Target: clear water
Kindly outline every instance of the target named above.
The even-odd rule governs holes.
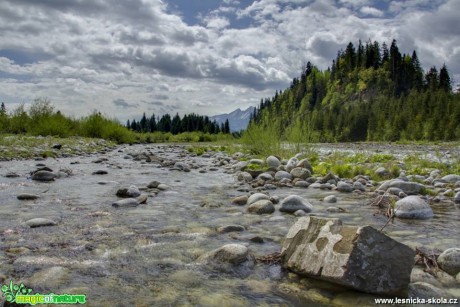
[[[198,257],[227,243],[238,243],[246,245],[254,256],[266,255],[280,250],[283,238],[297,218],[277,211],[272,215],[263,216],[247,214],[244,207],[232,205],[229,201],[235,196],[245,194],[236,190],[241,187],[234,176],[221,167],[216,171],[210,171],[214,158],[189,157],[181,146],[137,146],[123,148],[103,155],[109,160],[102,163],[92,163],[101,155],[41,161],[0,162],[0,176],[14,170],[20,178],[0,178],[0,276],[7,281],[26,282],[35,274],[48,267],[57,266],[65,267],[65,274],[58,278],[43,279],[43,283],[34,286],[34,291],[60,293],[87,294],[87,306],[312,306],[353,304],[357,306],[371,304],[373,296],[349,290],[327,283],[300,277],[286,272],[278,265],[251,263],[235,267],[227,266],[215,267],[197,263]],[[435,218],[425,221],[396,220],[385,228],[386,233],[398,240],[411,246],[421,246],[444,249],[458,245],[460,212],[454,205],[439,204],[433,206]],[[374,214],[367,197],[313,189],[284,188],[271,191],[271,195],[282,197],[295,194],[308,198],[315,207],[313,214],[341,218],[345,223],[353,225],[371,225],[379,229],[386,223],[386,218]],[[132,208],[112,208],[117,188],[131,186],[146,187],[153,179],[172,187],[148,198],[147,204]],[[152,152],[158,156],[191,164],[195,168],[190,172],[173,171],[154,163],[147,163],[123,158],[128,152]],[[71,168],[72,176],[49,183],[34,182],[26,176],[35,169],[37,163],[42,163],[54,170]],[[29,228],[22,224],[35,216],[49,218],[57,222],[58,226]],[[246,231],[236,234],[219,234],[215,228],[228,224],[238,224],[246,227]],[[40,194],[38,200],[20,201],[15,197],[21,193]],[[339,200],[337,204],[325,204],[320,199],[331,194],[336,194]],[[346,213],[330,213],[325,210],[330,206],[339,206],[345,209]],[[248,237],[261,236],[264,240],[263,244],[250,242]],[[91,175],[94,170],[106,169],[109,175]],[[217,208],[201,207],[203,202],[221,205]],[[203,174],[197,171],[201,169],[209,170]],[[13,248],[25,248],[19,252]]]

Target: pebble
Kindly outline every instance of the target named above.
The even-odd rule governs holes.
[[[22,200],[34,200],[39,198],[39,196],[34,194],[29,194],[25,193],[23,194],[19,194],[17,197],[17,199]]]

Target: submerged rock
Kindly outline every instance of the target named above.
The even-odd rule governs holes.
[[[404,198],[397,201],[395,205],[394,214],[395,216],[400,218],[417,219],[427,219],[433,217],[433,212],[431,208],[424,200],[417,196],[408,196]]]
[[[139,203],[136,199],[132,198],[124,198],[126,199],[119,200],[113,203],[112,202],[112,206],[118,208],[131,207],[135,207],[139,205]]]
[[[260,200],[269,200],[270,197],[268,195],[261,193],[254,193],[249,197],[247,201],[247,205],[250,205]]]
[[[235,264],[239,264],[249,259],[248,258],[249,252],[247,247],[243,245],[239,244],[228,244],[221,247],[206,254],[199,258],[199,262],[221,262]]]
[[[19,194],[17,197],[17,199],[22,200],[34,200],[39,198],[39,196],[34,194],[22,193],[24,194]]]
[[[289,269],[297,273],[318,278],[353,288],[363,292],[383,294],[396,294],[406,287],[410,281],[410,276],[414,261],[415,252],[407,246],[394,240],[373,228],[369,226],[359,227],[342,225],[341,220],[309,216],[300,218],[290,229],[283,244],[282,253],[283,264]]]
[[[261,199],[257,201],[248,206],[247,210],[249,213],[264,214],[270,214],[274,212],[275,208],[271,201],[267,199]]]

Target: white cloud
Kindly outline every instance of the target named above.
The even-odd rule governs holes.
[[[363,14],[378,17],[382,17],[384,14],[384,12],[380,10],[373,7],[367,6],[365,6],[360,8],[360,12]]]
[[[308,60],[323,69],[330,65],[339,48],[344,48],[348,42],[373,40],[390,42],[395,37],[402,53],[416,49],[422,63],[427,67],[446,63],[453,75],[460,76],[460,51],[458,19],[460,1],[393,1],[388,12],[379,11],[374,1],[360,0],[320,1],[256,0],[245,6],[245,1],[228,0],[220,7],[210,12],[203,11],[201,25],[187,25],[179,15],[170,12],[166,1],[148,0],[136,0],[116,3],[106,0],[84,2],[76,0],[62,1],[5,0],[0,3],[0,94],[13,101],[31,101],[38,96],[48,97],[63,113],[79,116],[87,114],[96,108],[112,116],[119,116],[123,121],[146,112],[193,112],[207,114],[227,112],[259,102],[260,98],[273,96],[275,90],[285,89],[293,78],[298,76],[302,67]],[[2,55],[2,50],[21,51],[23,55],[31,55],[31,59],[23,63],[19,51],[8,56]],[[238,17],[250,21],[246,27],[232,28],[234,22],[238,26]],[[359,18],[364,15],[381,18]]]

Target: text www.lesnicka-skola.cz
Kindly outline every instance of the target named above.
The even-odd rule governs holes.
[[[378,304],[457,304],[459,303],[459,299],[455,298],[442,298],[444,297],[438,298],[433,297],[431,298],[422,298],[414,297],[416,298],[410,297],[412,298],[378,298],[374,299],[375,303]]]

